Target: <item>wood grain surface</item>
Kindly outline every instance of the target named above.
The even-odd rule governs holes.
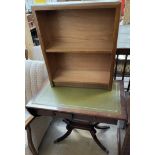
[[[98,2],[78,3],[65,3],[49,5],[38,6],[34,6],[32,10],[35,18],[36,26],[38,34],[42,49],[43,54],[46,64],[51,84],[55,86],[59,85],[60,86],[77,86],[88,87],[88,85],[94,87],[93,83],[97,83],[96,87],[103,86],[103,82],[105,86],[104,88],[111,90],[112,86],[112,80],[114,68],[115,55],[117,43],[118,30],[120,13],[120,2],[116,0],[111,1]],[[88,56],[92,53],[96,53],[93,58],[97,60],[92,62],[92,56]],[[83,63],[86,56],[82,54],[87,54],[88,59]],[[83,65],[84,69],[78,67],[82,64],[86,64]],[[106,55],[97,55],[97,53],[100,54],[101,53]],[[102,61],[98,58],[101,56]],[[56,55],[56,53],[60,53],[60,55]],[[107,54],[111,54],[111,56],[107,56]],[[71,55],[65,55],[69,53]],[[82,71],[80,73],[80,68]],[[84,67],[87,66],[87,69]],[[68,67],[61,67],[66,66]]]

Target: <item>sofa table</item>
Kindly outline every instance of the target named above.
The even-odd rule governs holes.
[[[100,146],[101,149],[108,153],[109,152],[99,141],[96,136],[96,132],[95,128],[103,129],[107,129],[109,127],[102,127],[98,126],[99,123],[103,123],[116,124],[120,120],[127,121],[126,106],[124,100],[124,91],[123,82],[117,81],[113,81],[112,91],[105,90],[101,89],[79,88],[65,87],[52,87],[48,81],[44,86],[37,95],[37,96],[32,99],[26,106],[27,110],[33,115],[37,117],[38,116],[54,116],[63,118],[67,124],[66,129],[67,127],[67,132],[61,137],[56,140],[55,139],[55,143],[60,141],[66,138],[71,132],[75,128],[83,129],[90,131],[91,134],[96,143]]]

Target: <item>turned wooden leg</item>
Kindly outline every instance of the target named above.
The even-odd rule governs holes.
[[[27,134],[28,144],[29,148],[33,155],[38,155],[38,154],[34,146],[32,139],[31,130],[30,126],[29,124],[26,128]]]
[[[90,130],[90,132],[94,140],[102,150],[106,152],[108,155],[109,152],[101,143],[98,139],[96,135],[96,130],[94,129],[92,130]]]
[[[66,129],[67,127],[67,132],[62,136],[58,138],[53,142],[56,143],[57,143],[63,140],[68,137],[71,133],[73,129],[69,126],[67,125]]]

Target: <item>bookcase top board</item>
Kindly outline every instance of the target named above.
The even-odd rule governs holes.
[[[32,5],[32,9],[33,11],[46,10],[53,10],[70,9],[80,9],[87,8],[85,9],[90,8],[100,8],[98,7],[105,8],[110,8],[114,7],[114,8],[121,3],[120,0],[104,0],[100,1],[76,1],[60,2],[54,2],[46,4],[34,4]]]
[[[41,42],[44,47],[46,52],[97,52],[112,53],[116,47],[117,39],[117,20],[119,16],[120,6],[120,1],[116,0],[107,1],[99,2],[69,2],[63,3],[61,2],[57,3],[53,3],[50,5],[43,5],[33,6],[32,9],[37,19],[38,30],[38,34],[41,38]]]

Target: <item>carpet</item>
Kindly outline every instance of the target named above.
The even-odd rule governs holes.
[[[56,144],[53,143],[54,140],[59,137],[63,135],[66,131],[66,125],[61,119],[57,119],[53,121],[48,130],[44,138],[42,143],[39,148],[39,155],[108,155],[103,151],[101,149],[95,142],[88,131],[78,129],[74,129],[70,135],[64,140]],[[109,155],[117,155],[117,126],[113,125],[110,125],[110,129],[106,130],[107,131],[98,129],[96,134],[98,138],[101,142],[109,151]],[[102,123],[102,125],[108,125],[103,123]]]

